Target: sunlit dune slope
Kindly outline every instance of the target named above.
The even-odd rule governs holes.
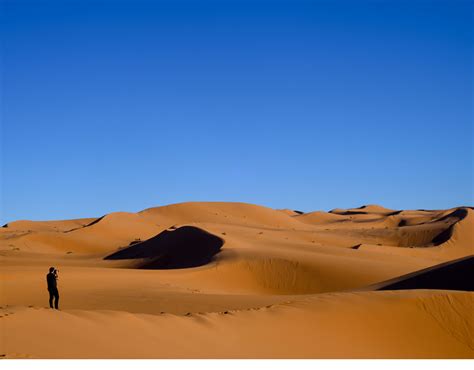
[[[472,309],[473,297],[465,292],[427,291],[414,291],[341,293],[317,295],[296,301],[282,303],[261,308],[211,313],[200,313],[183,316],[167,314],[156,315],[134,314],[116,311],[94,311],[70,310],[63,312],[34,308],[10,307],[2,310],[4,330],[8,333],[16,333],[0,344],[0,350],[10,358],[235,358],[472,358],[474,353]]]

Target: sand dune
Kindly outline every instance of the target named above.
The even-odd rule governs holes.
[[[0,231],[4,233],[10,233],[16,231],[30,232],[39,231],[52,231],[56,232],[60,231],[64,232],[78,228],[80,228],[94,221],[94,218],[86,218],[84,219],[67,220],[51,221],[33,221],[23,220],[11,222],[4,225]]]
[[[400,357],[417,358],[472,358],[474,345],[472,338],[473,323],[468,316],[473,303],[472,296],[462,292],[400,291],[396,292],[378,292],[323,294],[296,301],[291,301],[267,307],[185,315],[162,314],[158,315],[134,314],[125,312],[96,310],[92,311],[72,310],[57,312],[41,308],[10,307],[2,309],[5,331],[18,334],[9,336],[2,349],[11,358],[81,358],[297,358],[396,358]],[[54,338],[54,345],[49,341],[44,341],[45,337]]]
[[[17,221],[0,228],[0,256],[2,263],[0,304],[3,339],[0,343],[0,353],[8,357],[60,358],[75,357],[166,358],[175,357],[304,358],[327,357],[407,357],[412,358],[473,357],[472,322],[473,293],[471,284],[474,222],[473,208],[462,207],[445,210],[392,210],[376,205],[305,213],[289,210],[276,210],[246,203],[195,202],[150,208],[137,213],[118,212],[94,218],[62,221]],[[61,312],[46,310],[47,296],[44,278],[50,264],[58,267],[60,272]],[[43,344],[42,336],[53,333],[53,344]]]

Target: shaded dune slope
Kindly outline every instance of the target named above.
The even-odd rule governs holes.
[[[456,290],[470,291],[474,291],[474,255],[465,257],[424,269],[383,282],[370,287],[376,290],[395,290],[418,289]]]
[[[464,219],[468,216],[468,210],[465,208],[461,208],[453,211],[441,217],[430,222],[431,223],[439,222],[443,222],[450,224],[448,228],[444,230],[433,238],[432,242],[436,246],[440,245],[444,243],[450,239],[453,233],[456,223]]]
[[[173,230],[166,230],[155,236],[145,241],[134,244],[126,248],[105,257],[108,260],[138,260],[138,262],[132,264],[137,268],[160,269],[170,269],[196,267],[209,263],[220,250],[224,242],[222,239],[199,228],[190,226],[184,226]]]

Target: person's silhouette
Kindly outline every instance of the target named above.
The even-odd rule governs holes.
[[[57,271],[54,267],[50,267],[49,272],[46,277],[49,295],[49,304],[52,309],[53,307],[53,297],[54,299],[54,308],[58,310],[59,300],[59,294],[57,286]]]

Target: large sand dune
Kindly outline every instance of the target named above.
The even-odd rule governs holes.
[[[1,288],[0,303],[0,356],[8,358],[91,358],[215,358],[219,357],[252,358],[272,357],[281,358],[401,358],[474,358],[473,323],[472,262],[474,235],[474,210],[468,206],[444,210],[393,210],[373,205],[357,208],[305,213],[288,210],[278,210],[242,203],[195,202],[152,208],[136,213],[116,213],[85,219],[62,221],[15,221],[0,227]],[[47,308],[46,272],[50,265],[60,269],[60,312]]]

